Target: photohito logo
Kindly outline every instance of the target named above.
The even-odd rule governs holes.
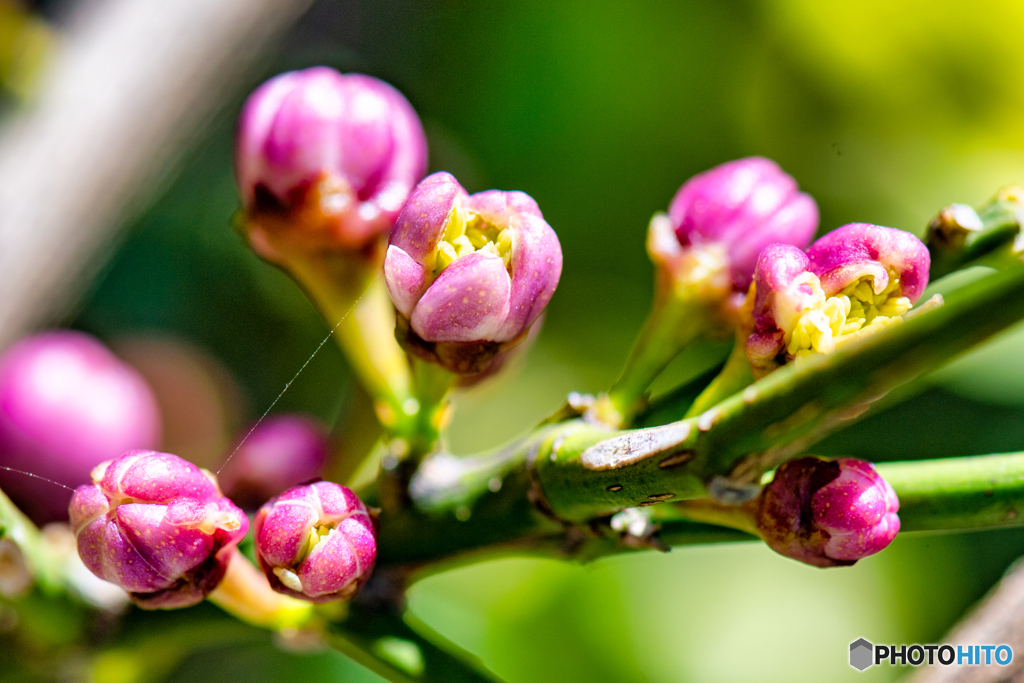
[[[960,645],[954,646],[950,644],[874,645],[862,637],[849,644],[849,665],[861,672],[872,666],[884,663],[916,666],[938,664],[946,666],[952,665],[963,666],[995,665],[1006,666],[1013,660],[1013,649],[1006,644],[994,645]]]

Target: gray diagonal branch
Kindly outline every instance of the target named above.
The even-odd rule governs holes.
[[[147,196],[147,191],[169,170],[183,146],[233,93],[229,85],[259,59],[262,50],[308,7],[311,0],[106,0],[88,4],[65,34],[33,102],[11,120],[0,137],[0,347],[67,310],[97,261],[96,255],[111,244],[116,230]]]
[[[906,679],[904,683],[998,683],[1008,681],[1019,681],[1024,675],[1024,629],[1024,561],[1018,560],[1001,580],[977,606],[948,634],[942,638],[942,643],[965,646],[992,644],[996,645],[1005,644],[1011,647],[1014,656],[1008,666],[1000,666],[992,659],[989,664],[969,666],[924,666]]]

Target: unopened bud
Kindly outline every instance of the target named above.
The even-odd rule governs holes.
[[[149,451],[133,451],[98,466],[92,472],[93,483],[76,489],[70,505],[71,524],[82,561],[94,574],[125,589],[136,604],[147,609],[185,607],[199,602],[216,587],[224,576],[231,554],[248,529],[248,520],[242,511],[220,493],[213,475],[174,455]]]
[[[155,448],[160,434],[160,417],[156,399],[143,378],[93,337],[79,332],[55,331],[23,339],[10,348],[0,360],[0,464],[74,487],[88,481],[92,468],[131,449]],[[37,524],[65,520],[71,495],[51,483],[17,473],[0,471],[0,486]]]
[[[322,481],[290,489],[261,507],[254,521],[256,551],[260,564],[272,587],[279,592],[315,602],[348,600],[369,577],[376,558],[376,537],[373,521],[366,507],[350,489],[330,482]]]
[[[225,464],[218,477],[225,494],[245,509],[256,509],[266,501],[286,489],[321,477],[328,452],[328,439],[323,425],[308,417],[296,413],[269,417],[247,432],[243,442]]]
[[[830,461],[813,457],[806,457],[786,462],[778,468],[772,481],[763,490],[757,516],[757,526],[766,543],[779,554],[819,567],[846,566],[886,548],[899,531],[899,501],[893,489],[868,462],[846,458]]]
[[[397,337],[411,354],[462,375],[484,372],[495,356],[523,341],[530,326],[543,311],[558,284],[563,260],[558,239],[531,197],[521,192],[486,191],[469,196],[452,175],[440,171],[423,180],[412,193],[393,230],[385,262],[385,280],[399,316]]]
[[[312,249],[360,249],[379,236],[387,235],[412,188],[425,172],[427,147],[420,121],[404,96],[385,82],[360,74],[341,74],[327,67],[315,67],[278,75],[260,86],[248,99],[239,119],[236,150],[236,172],[246,214],[246,227],[252,247],[267,260],[280,261],[282,251]]]
[[[760,157],[750,157],[725,163],[693,177],[682,186],[671,202],[668,215],[676,239],[674,244],[669,240],[650,241],[649,248],[657,265],[674,272],[674,278],[692,278],[688,271],[693,252],[718,253],[732,290],[742,298],[751,282],[758,256],[765,247],[774,243],[790,244],[803,248],[811,241],[818,225],[818,207],[809,195],[799,192],[796,181],[771,160]]]

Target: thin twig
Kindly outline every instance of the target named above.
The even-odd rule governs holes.
[[[988,594],[941,642],[953,645],[1009,645],[1015,655],[1008,665],[1002,667],[993,661],[990,665],[972,666],[924,666],[906,679],[906,683],[993,683],[1022,680],[1024,676],[1024,658],[1018,655],[1024,651],[1024,560],[1018,560],[1008,571],[1004,577]]]
[[[235,91],[232,85],[259,59],[264,48],[298,17],[311,0],[106,0],[87,4],[70,25],[31,104],[13,118],[0,135],[0,315],[0,348],[32,328],[53,320],[74,304],[75,293],[97,265],[96,253],[111,245],[113,234],[167,174],[186,143]]]

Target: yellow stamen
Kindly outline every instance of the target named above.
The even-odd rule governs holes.
[[[507,269],[511,270],[511,259],[513,243],[513,231],[487,223],[477,214],[456,208],[451,215],[443,237],[436,250],[433,275],[435,277],[454,261],[477,251],[483,251],[502,258]]]
[[[912,306],[908,298],[903,297],[897,273],[890,269],[888,285],[878,295],[873,290],[871,276],[866,276],[851,284],[834,296],[825,298],[820,289],[820,282],[812,274],[807,280],[813,291],[812,303],[796,316],[776,316],[788,320],[778,320],[785,331],[786,350],[789,356],[797,357],[815,353],[831,353],[838,346],[874,333],[890,325],[902,322],[902,317]],[[789,327],[785,324],[795,318],[795,322]]]
[[[333,528],[329,525],[319,525],[311,528],[303,549],[298,560],[300,562],[306,558],[323,538],[328,535]]]

